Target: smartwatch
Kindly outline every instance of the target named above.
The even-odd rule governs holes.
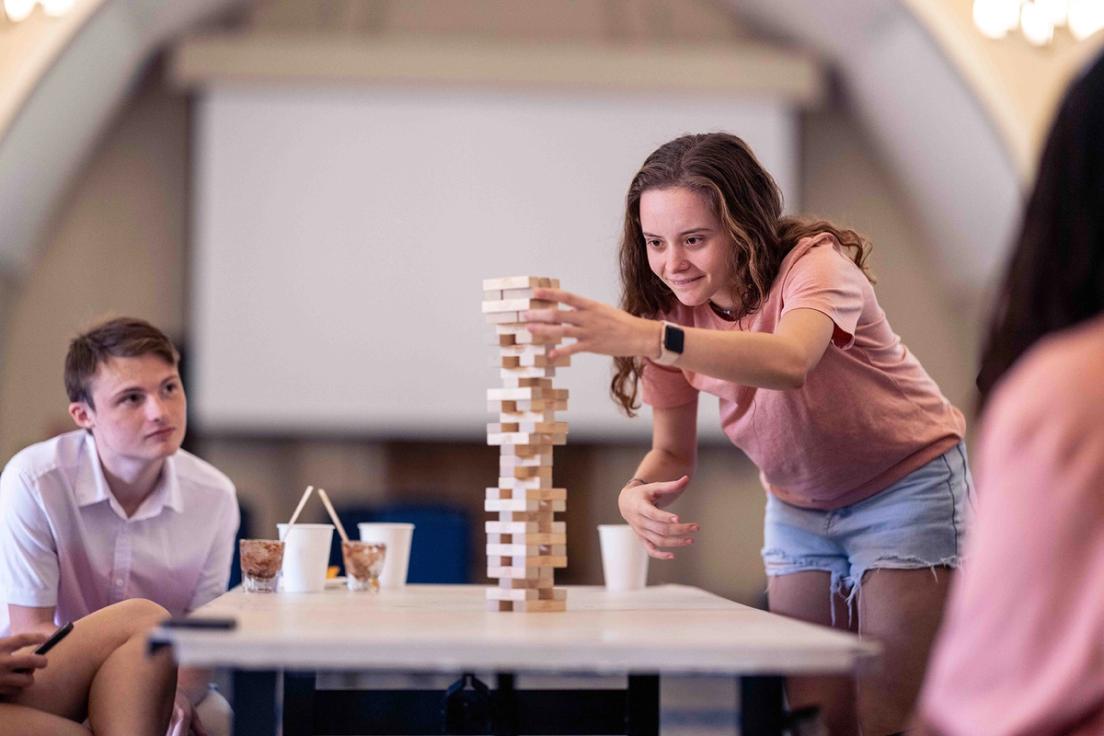
[[[685,334],[682,328],[672,323],[664,321],[661,335],[659,356],[654,362],[659,365],[666,366],[673,365],[682,355],[684,348],[684,340]]]

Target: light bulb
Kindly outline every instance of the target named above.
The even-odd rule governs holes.
[[[1019,20],[1019,14],[1020,0],[974,0],[973,9],[973,17],[975,24],[984,36],[995,39],[1003,38],[1009,31],[1015,28]]]
[[[39,0],[46,14],[55,17],[59,17],[63,15],[71,9],[75,3],[75,0]]]
[[[1104,4],[1099,0],[1070,0],[1068,12],[1069,29],[1076,39],[1083,40],[1104,28]]]
[[[4,0],[4,9],[7,16],[12,22],[21,22],[30,16],[36,3],[36,0]]]
[[[1054,27],[1045,10],[1032,0],[1023,4],[1021,9],[1020,24],[1024,36],[1032,45],[1041,46],[1051,43],[1054,33]]]

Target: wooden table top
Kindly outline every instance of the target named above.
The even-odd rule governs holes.
[[[271,669],[452,672],[497,670],[538,673],[644,673],[781,674],[854,671],[861,660],[878,655],[878,647],[849,634],[801,623],[739,604],[690,586],[666,585],[613,594],[600,587],[568,587],[567,612],[554,613],[487,612],[483,585],[413,585],[377,593],[352,593],[331,583],[323,593],[246,594],[238,587],[198,610],[194,616],[231,616],[239,622],[235,630],[158,629],[153,640],[172,643],[180,665]]]

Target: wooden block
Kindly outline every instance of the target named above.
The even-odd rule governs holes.
[[[525,421],[527,422],[509,422],[487,423],[487,432],[491,434],[512,433],[547,434],[566,435],[568,431],[568,423],[563,421],[539,422]]]
[[[551,309],[556,308],[556,302],[526,298],[519,299],[507,299],[492,301],[484,301],[482,304],[482,313],[520,312],[528,310],[541,309]]]
[[[511,334],[494,334],[489,344],[504,348],[516,347],[515,336]]]
[[[516,465],[500,469],[499,487],[511,488],[515,487],[517,481],[539,481],[546,487],[550,487],[552,480],[552,469],[550,465],[540,465],[520,466]]]
[[[534,567],[527,567],[524,565],[496,565],[488,564],[487,573],[487,577],[499,579],[536,579],[540,577],[540,568]]]
[[[535,289],[531,288],[517,288],[515,289],[506,289],[502,291],[501,299],[532,299]]]
[[[523,399],[519,400],[499,401],[495,400],[487,402],[487,411],[495,413],[536,414],[549,413],[566,410],[568,402],[542,399],[533,400]]]
[[[553,359],[540,355],[521,355],[515,357],[519,358],[519,365],[523,367],[570,367],[571,355],[560,355]]]
[[[531,556],[510,556],[488,555],[488,568],[515,568],[522,567],[526,570],[540,568],[563,568],[567,566],[567,556],[541,556],[537,555]],[[489,577],[520,577],[518,576],[497,576],[488,574]]]
[[[541,500],[525,498],[489,498],[484,501],[484,510],[488,512],[511,512],[532,513],[542,511],[561,512],[566,510],[566,500]]]
[[[484,314],[485,321],[492,324],[524,324],[520,316],[519,312],[515,311],[503,312]]]
[[[567,411],[567,401],[544,399],[538,399],[536,400],[517,400],[512,402],[512,406],[508,407],[504,406],[502,402],[488,402],[488,411],[495,412],[509,411],[526,412],[561,411]]]
[[[535,531],[537,525],[533,525],[533,531],[525,531],[517,533],[497,533],[487,532],[487,544],[508,544],[539,545],[566,545],[566,533],[544,533]],[[486,522],[489,524],[498,522]]]
[[[553,453],[551,449],[525,454],[508,453],[507,449],[513,450],[526,449],[537,450],[538,448],[526,446],[503,446],[499,459],[500,472],[505,469],[514,468],[538,468],[551,467],[553,463]]]
[[[489,538],[493,535],[499,538],[507,536],[511,538],[519,538],[543,540],[547,539],[549,544],[553,544],[566,543],[566,521],[550,522],[548,530],[544,531],[539,530],[540,523],[532,519],[519,519],[511,521],[500,520],[494,521],[485,521],[485,527]],[[526,516],[524,513],[516,516]]]
[[[559,600],[511,601],[512,612],[541,613],[562,612],[566,612],[566,599]]]
[[[500,369],[499,374],[503,381],[504,385],[509,386],[511,381],[515,381],[526,378],[550,378],[556,376],[556,367],[550,367],[540,368],[536,367],[519,367],[515,368],[504,368]]]
[[[510,589],[523,588],[531,588],[535,589],[550,588],[554,586],[554,568],[541,568],[535,577],[529,578],[505,578],[499,579],[497,583],[498,587]]]
[[[519,499],[542,501],[566,501],[567,490],[563,488],[524,488],[520,489],[496,487],[485,488],[485,498],[489,500],[521,500]]]
[[[523,432],[513,432],[511,433],[489,433],[487,439],[487,444],[491,446],[554,446],[566,444],[566,434],[527,433]]]
[[[498,289],[494,290],[483,290],[483,301],[496,301],[505,298],[503,290]]]
[[[529,378],[520,380],[518,386],[487,389],[486,400],[512,400],[539,399],[566,400],[566,396],[559,393],[567,389],[553,389],[550,379],[546,385],[538,382],[543,379]]]
[[[533,588],[514,588],[488,587],[486,590],[486,599],[489,601],[511,601],[540,600],[539,589]]]
[[[570,355],[564,355],[558,356],[554,359],[550,359],[546,356],[538,355],[500,355],[492,359],[492,365],[512,369],[513,374],[520,368],[553,368],[570,366]]]
[[[566,557],[566,545],[544,545],[513,543],[504,544],[500,543],[487,543],[486,548],[487,556],[514,557]]]
[[[514,342],[509,342],[504,344],[500,344],[500,353],[504,355],[545,355],[557,346],[549,344],[518,344]],[[511,339],[516,336],[512,335],[501,335],[497,337]]]
[[[525,323],[519,323],[517,324],[496,324],[496,333],[500,335],[507,334],[511,336],[514,340],[514,344],[540,344],[555,345],[560,342],[560,338],[554,335],[537,335],[533,333],[525,327]]]
[[[516,406],[507,408],[510,410],[499,410],[499,422],[553,422],[557,421],[554,409],[548,408],[537,411],[519,411]]]
[[[486,279],[482,280],[482,287],[483,291],[527,288],[532,288],[545,287],[549,286],[551,279],[535,276],[511,276]]]
[[[520,534],[538,533],[538,524],[534,521],[485,521],[485,529],[489,536],[494,535],[502,536]]]

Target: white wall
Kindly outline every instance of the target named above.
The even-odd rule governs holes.
[[[796,193],[795,121],[781,104],[688,95],[598,95],[353,87],[314,88],[217,86],[201,103],[197,128],[192,326],[195,369],[191,389],[197,420],[205,429],[261,432],[338,431],[394,436],[481,436],[486,421],[485,390],[500,383],[479,304],[483,278],[521,274],[557,276],[565,288],[612,303],[618,296],[617,251],[625,191],[634,172],[654,147],[682,133],[725,129],[745,137],[792,201]],[[555,379],[573,394],[567,418],[577,439],[648,434],[648,423],[620,417],[608,395],[610,359],[581,355]],[[705,399],[702,427],[717,435],[716,400]]]

